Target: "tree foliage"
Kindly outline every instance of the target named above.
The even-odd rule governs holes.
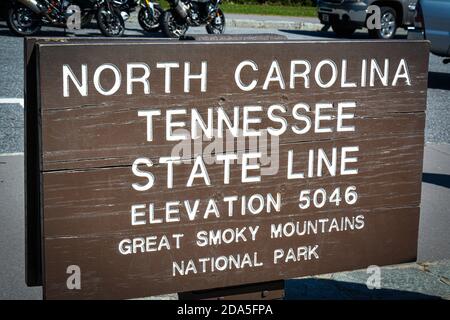
[[[316,4],[317,0],[224,0],[225,3],[247,4],[255,4],[268,5],[272,4],[283,5],[296,6],[294,5],[307,6],[316,6]]]

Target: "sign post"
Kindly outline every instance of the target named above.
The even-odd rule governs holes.
[[[46,299],[127,298],[255,284],[302,276],[414,261],[416,257],[420,201],[427,81],[428,43],[418,41],[362,41],[340,42],[257,41],[119,42],[105,40],[98,43],[36,43],[37,60],[36,141],[27,141],[27,150],[35,150],[39,158],[38,189],[27,188],[40,196],[39,210],[34,210],[42,224],[42,282]]]

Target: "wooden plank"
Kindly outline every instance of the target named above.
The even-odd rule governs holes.
[[[222,246],[216,257],[249,253],[252,263],[265,263],[262,267],[244,268],[240,270],[233,269],[226,272],[211,272],[172,277],[172,261],[179,261],[188,258],[196,262],[196,268],[203,270],[199,259],[210,257],[212,248],[202,249],[194,246],[193,228],[198,231],[202,230],[202,226],[191,226],[179,225],[167,232],[186,233],[183,241],[186,245],[180,250],[160,252],[155,259],[153,254],[137,254],[130,256],[122,256],[117,253],[117,243],[124,238],[123,234],[110,233],[106,236],[101,235],[89,237],[68,236],[55,238],[46,238],[47,266],[45,293],[47,299],[88,299],[103,298],[118,299],[177,292],[192,289],[196,290],[225,287],[241,284],[247,284],[273,280],[363,268],[369,265],[385,265],[409,262],[416,260],[419,208],[388,209],[380,210],[371,207],[373,212],[365,214],[365,223],[369,226],[361,230],[321,234],[290,238],[270,239],[266,236],[270,232],[267,222],[253,219],[236,222],[227,222],[227,228],[260,225],[262,238],[258,238],[258,244],[247,242],[240,244],[238,249],[234,246]],[[273,264],[273,250],[278,249],[289,250],[304,246],[314,246],[320,244],[318,253],[321,258],[296,262]],[[68,290],[66,284],[68,276],[66,272],[67,265],[80,265],[82,276],[82,290]],[[330,215],[313,213],[296,219],[289,217],[276,217],[269,220],[273,223],[303,222],[310,219],[325,219]],[[164,230],[150,230],[132,232],[136,236],[159,235],[164,234]],[[339,221],[345,214],[341,212],[331,215]],[[254,260],[254,252],[258,253],[256,262]]]
[[[39,136],[40,132],[38,124],[39,113],[38,106],[38,95],[37,54],[35,49],[36,39],[32,38],[25,38],[24,43],[24,126],[25,130],[24,137],[25,150],[24,150],[25,192],[25,279],[28,286],[42,286],[42,251],[41,214],[41,190],[40,147]]]
[[[42,253],[41,194],[40,145],[40,140],[38,100],[38,72],[37,50],[36,45],[45,43],[48,44],[74,43],[83,44],[83,43],[100,44],[105,38],[97,37],[58,38],[56,37],[25,37],[24,42],[24,119],[25,125],[24,142],[25,146],[24,155],[25,185],[25,278],[27,286],[42,286]],[[158,39],[129,38],[115,39],[116,43],[130,43],[156,41],[163,41]],[[165,39],[164,43],[170,39]]]
[[[428,43],[413,41],[365,42],[230,41],[221,42],[174,42],[136,43],[106,42],[102,45],[86,43],[38,43],[41,134],[44,259],[44,290],[46,298],[124,298],[234,286],[365,267],[371,264],[383,265],[411,261],[416,257],[424,135],[428,55]],[[280,136],[260,141],[258,150],[251,138],[232,137],[231,149],[220,148],[225,142],[217,139],[186,140],[185,148],[168,138],[169,115],[174,109],[185,110],[184,114],[174,116],[174,121],[185,122],[186,132],[192,133],[191,122],[196,110],[205,123],[212,114],[212,126],[217,129],[219,111],[239,119],[239,135],[248,123],[253,130],[279,129],[283,123],[287,128]],[[131,63],[145,64],[150,70],[148,81],[150,92],[145,92],[143,83],[135,83],[132,94],[127,93],[127,69]],[[235,153],[239,158],[261,150],[261,168],[248,170],[241,162],[232,163],[229,173],[216,156]],[[155,180],[150,190],[137,191],[133,184],[146,185],[146,178],[138,177],[131,167],[137,158],[145,158],[153,162],[153,167],[137,166],[142,170],[152,173]],[[63,65],[82,84],[82,64],[87,68],[87,96],[82,96],[70,78],[69,93],[63,94]],[[81,289],[69,290],[67,266],[78,265],[81,271]],[[207,64],[204,90],[199,79],[190,80],[188,91],[185,76],[186,61],[192,74],[200,73],[202,61]],[[208,179],[197,178],[190,184],[195,158],[205,163]],[[179,63],[171,72],[171,93],[167,92],[165,69],[156,67],[163,62]],[[148,142],[147,121],[138,111],[159,111],[152,121],[153,140]],[[172,175],[160,158],[177,154],[184,162],[174,165]],[[224,233],[221,243],[203,245],[204,237],[218,230]],[[99,93],[114,87],[112,67],[121,75],[117,91],[109,96]],[[255,124],[244,120],[251,106],[260,106],[249,118],[261,118]],[[109,68],[97,84],[94,75],[99,67],[105,64]],[[230,261],[244,257],[247,252],[249,261],[236,269]],[[234,71],[241,61],[247,61],[239,82]],[[308,208],[300,208],[305,190],[311,193]],[[309,116],[311,127],[306,133],[297,133],[308,122],[299,114]],[[336,68],[336,82],[325,89],[323,84],[333,77],[333,63]],[[274,118],[270,111],[275,104],[286,110]],[[297,77],[290,82],[292,60],[297,62]],[[298,75],[308,64],[311,69],[307,80]],[[298,113],[297,103],[307,104],[312,109]],[[248,91],[241,89],[256,79],[259,83]],[[133,221],[131,213],[133,209],[145,212]],[[260,176],[260,181],[244,181],[247,175]],[[198,201],[197,215],[187,213]],[[356,202],[344,195],[358,193]],[[383,85],[383,74],[385,65],[389,73]],[[220,272],[221,262],[232,266]],[[208,263],[217,258],[214,272]],[[355,103],[342,112],[343,103]],[[305,222],[310,234],[301,234]],[[289,235],[297,227],[301,235]],[[320,104],[331,104],[324,112]],[[293,177],[293,173],[303,173],[304,177]],[[132,243],[137,252],[129,252]],[[329,132],[318,132],[327,126]],[[321,64],[327,65],[316,74]]]
[[[427,77],[423,75],[427,66],[423,63],[411,66],[410,72],[415,76],[411,86],[383,87],[383,96],[378,93],[378,87],[361,88],[355,93],[354,88],[318,88],[302,89],[300,78],[297,90],[277,90],[276,86],[265,92],[259,87],[255,88],[250,101],[247,92],[237,91],[233,93],[234,72],[222,72],[222,64],[233,65],[249,56],[260,65],[263,82],[273,57],[280,59],[280,69],[289,71],[288,61],[309,56],[312,64],[327,58],[329,49],[325,49],[326,43],[305,44],[299,57],[297,50],[286,48],[281,61],[275,45],[263,51],[257,48],[265,44],[249,44],[235,54],[221,55],[221,51],[232,52],[230,43],[209,45],[206,54],[202,46],[192,45],[186,58],[198,67],[202,59],[208,59],[209,69],[219,73],[208,79],[208,91],[199,96],[183,94],[183,71],[172,74],[173,92],[170,96],[164,93],[164,69],[158,69],[152,66],[151,95],[144,95],[141,87],[131,96],[126,96],[125,80],[117,94],[124,97],[118,106],[115,97],[98,95],[92,85],[92,75],[96,67],[107,61],[117,65],[122,75],[126,75],[126,63],[119,61],[128,56],[127,46],[118,46],[111,50],[107,45],[97,48],[95,57],[90,57],[90,94],[79,103],[78,95],[66,98],[61,96],[62,74],[58,69],[47,70],[43,75],[43,116],[44,170],[60,170],[66,167],[79,168],[94,166],[98,167],[129,163],[132,158],[148,149],[146,138],[142,133],[146,125],[145,118],[137,117],[138,110],[156,109],[165,110],[175,105],[180,108],[197,108],[203,117],[208,107],[223,107],[226,112],[232,115],[233,106],[261,103],[263,115],[271,104],[284,103],[290,111],[297,102],[309,103],[313,109],[316,102],[344,101],[350,96],[359,100],[355,116],[358,122],[358,134],[366,134],[374,125],[381,135],[386,124],[386,130],[411,130],[403,127],[410,121],[399,122],[394,117],[402,113],[424,111]],[[369,46],[355,45],[349,54],[343,46],[352,44],[335,43],[336,61],[348,59],[348,81],[356,81],[360,73],[356,57],[373,57],[384,62],[384,51],[372,52]],[[173,43],[169,53],[164,44],[153,44],[151,51],[153,65],[158,61],[181,61],[178,55],[183,44]],[[164,117],[155,118],[155,137],[157,143],[152,145],[155,154],[164,154],[174,146],[164,140]],[[413,44],[393,43],[388,45],[391,52],[401,52],[407,61],[424,61],[428,58],[419,50],[401,50],[402,46],[408,47]],[[45,65],[66,56],[63,47],[53,47],[41,60]],[[321,139],[320,135],[297,135],[289,132],[281,137],[285,143],[315,139]],[[80,46],[73,50],[70,60],[65,60],[69,65],[81,66],[85,58],[76,52],[90,49]],[[148,61],[149,51],[138,45],[132,61]],[[334,133],[330,138],[346,137],[355,133]],[[66,137],[80,136],[83,131],[82,139],[77,139],[75,144],[70,143]],[[397,65],[390,63],[390,75],[394,75]],[[385,116],[391,116],[391,124],[385,123]],[[261,127],[267,127],[268,120],[261,122]],[[288,125],[294,122],[292,117],[287,117]],[[420,125],[412,124],[417,130],[421,130]],[[289,42],[286,47],[299,45]],[[194,81],[192,85],[198,87],[198,83]],[[399,61],[399,56],[392,61]],[[78,75],[81,68],[77,66]],[[118,153],[118,145],[122,152]]]

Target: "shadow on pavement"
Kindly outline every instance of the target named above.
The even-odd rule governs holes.
[[[356,32],[351,36],[347,38],[341,38],[337,37],[335,33],[331,31],[318,31],[296,30],[291,30],[281,29],[278,31],[293,34],[300,35],[318,37],[326,38],[339,39],[370,39],[376,41],[376,40],[369,37],[368,33],[364,32]],[[406,39],[406,35],[397,35],[396,34],[395,39]]]
[[[126,38],[127,36],[134,37],[138,35],[127,35],[126,31],[130,31],[138,32],[143,35],[142,36],[146,37],[157,38],[164,38],[163,33],[161,32],[147,32],[141,29],[131,28],[129,28],[127,27],[125,33]]]
[[[450,188],[450,175],[442,174],[427,173],[423,173],[422,178],[422,182],[433,184],[447,188]]]
[[[288,300],[370,300],[441,300],[440,297],[413,292],[390,289],[369,289],[366,285],[357,283],[346,282],[326,279],[294,279],[285,281],[285,299]]]
[[[44,27],[35,35],[42,37],[103,37],[100,31],[95,23],[90,23],[89,28],[85,28],[79,31],[73,32],[67,32],[63,29],[52,27]],[[164,38],[162,32],[149,33],[141,29],[134,28],[130,28],[126,27],[124,38],[129,37],[135,37],[158,38]],[[9,29],[5,23],[0,23],[0,36],[16,37]],[[133,35],[128,33],[133,32]]]
[[[435,89],[450,90],[450,73],[436,72],[432,72],[431,70],[428,74],[428,88]]]
[[[46,37],[50,37],[54,36],[57,37],[61,37],[65,36],[65,32],[63,30],[59,31],[49,30],[42,30],[36,35],[39,36]],[[0,25],[0,36],[4,36],[15,37],[19,38],[19,37],[10,32],[8,29],[3,29]]]

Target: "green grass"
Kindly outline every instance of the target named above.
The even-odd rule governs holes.
[[[226,16],[227,13],[246,14],[273,15],[282,16],[296,16],[317,17],[317,12],[316,7],[292,6],[270,5],[263,5],[241,4],[234,4],[226,3],[221,5],[221,7]]]
[[[317,17],[317,12],[316,7],[296,6],[269,5],[247,4],[221,3],[221,7],[226,16],[227,13],[246,14],[271,15],[284,16],[294,16]],[[162,0],[158,2],[166,9],[170,7],[169,6],[166,0]]]
[[[166,10],[170,7],[167,1],[168,0],[162,0],[158,1],[155,1],[161,5],[161,7],[162,7]]]

